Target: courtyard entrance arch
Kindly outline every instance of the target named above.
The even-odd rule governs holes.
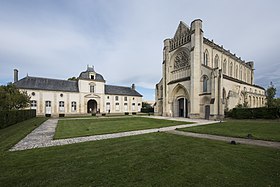
[[[92,99],[90,99],[87,103],[87,113],[96,113],[97,111],[97,104],[96,100]]]

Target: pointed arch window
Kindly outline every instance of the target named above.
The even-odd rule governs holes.
[[[207,50],[205,50],[204,55],[204,59],[203,64],[207,66],[208,66],[209,62],[209,54]]]
[[[208,86],[207,87],[208,82],[208,78],[205,74],[205,77],[204,75],[202,80],[203,84],[203,91],[204,93],[207,92]]]
[[[236,65],[235,72],[235,78],[238,78],[238,65]]]
[[[227,63],[226,59],[224,59],[223,66],[223,73],[226,74],[227,73],[226,69],[227,71]]]
[[[229,76],[232,76],[233,66],[232,62],[230,62],[229,69]]]
[[[214,68],[218,68],[219,66],[219,57],[220,56],[216,55],[214,61]]]
[[[242,66],[240,66],[240,74],[239,75],[241,81],[242,79],[242,75],[243,71],[242,70]]]

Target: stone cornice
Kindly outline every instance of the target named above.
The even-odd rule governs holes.
[[[258,88],[264,90],[266,90],[262,87],[257,85],[250,84],[235,78],[227,76],[228,75],[223,74],[223,78],[234,82],[247,85]]]
[[[180,82],[185,81],[189,81],[190,80],[190,76],[186,77],[183,78],[170,81],[167,85],[168,85]]]

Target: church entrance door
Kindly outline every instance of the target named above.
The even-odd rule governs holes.
[[[179,117],[184,117],[184,99],[182,98],[178,100],[179,106]]]
[[[205,107],[205,119],[209,120],[210,114],[210,107],[211,106],[207,105]]]
[[[88,101],[87,106],[87,112],[90,113],[96,113],[97,111],[97,102],[94,100],[92,99]]]
[[[186,101],[189,101],[185,98],[182,98],[178,99],[178,116],[181,117],[187,117],[188,115],[188,102]]]

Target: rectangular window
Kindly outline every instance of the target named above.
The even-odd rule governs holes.
[[[120,110],[119,103],[114,104],[116,105],[115,108],[116,111],[119,111]]]
[[[51,107],[51,101],[46,101],[45,103],[46,107]]]
[[[37,105],[37,101],[35,100],[31,100],[31,109],[36,109]]]
[[[127,103],[124,103],[124,111],[127,112],[128,111],[128,107]]]
[[[127,101],[127,97],[125,95],[124,100],[125,101]]]
[[[118,101],[119,97],[117,96],[115,96],[115,100]]]
[[[45,113],[47,114],[51,114],[51,110],[52,112],[51,107],[51,101],[45,101]]]
[[[73,101],[72,103],[71,101],[71,106],[72,112],[75,112],[77,108],[76,107],[77,105],[75,101]]]
[[[109,112],[110,112],[110,103],[108,101],[106,104],[106,111]]]
[[[59,110],[60,112],[64,112],[64,101],[59,101]]]
[[[90,85],[90,92],[93,93],[94,93],[94,86],[92,85]]]
[[[132,111],[136,110],[135,109],[135,103],[132,103]]]

